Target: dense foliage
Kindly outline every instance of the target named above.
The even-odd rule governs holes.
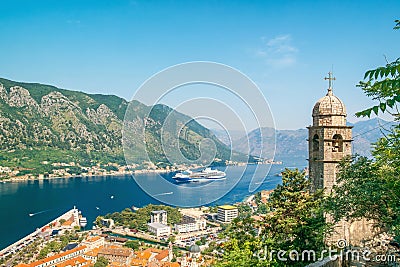
[[[237,218],[225,231],[225,235],[228,240],[223,245],[223,256],[217,266],[304,266],[314,259],[306,257],[304,260],[291,260],[286,253],[287,261],[279,260],[273,251],[285,250],[288,254],[291,250],[297,250],[300,254],[300,259],[302,251],[307,250],[313,250],[317,253],[324,249],[324,239],[330,228],[326,223],[323,214],[322,203],[324,199],[323,191],[309,192],[310,182],[306,179],[305,174],[298,171],[287,170],[283,172],[282,184],[277,187],[271,195],[268,203],[266,204],[268,212],[261,221],[256,221],[249,217],[241,219]]]
[[[34,83],[21,83],[0,78],[0,149],[0,166],[8,166],[23,169],[22,174],[43,174],[51,170],[51,163],[68,162],[75,162],[83,166],[93,166],[99,164],[116,163],[120,165],[126,165],[122,143],[122,130],[124,122],[124,118],[129,102],[116,96],[111,95],[89,94],[57,88],[53,86]],[[212,140],[216,147],[216,157],[223,163],[231,158],[231,150],[217,139],[214,134],[191,118],[164,105],[147,106],[137,101],[132,101],[129,106],[131,112],[133,133],[139,133],[134,137],[129,138],[131,151],[128,163],[140,165],[137,168],[146,168],[143,162],[149,159],[160,168],[179,162],[181,153],[187,158],[193,160],[200,158],[199,146],[203,139]],[[240,153],[232,152],[233,156],[242,161],[247,160],[247,156]],[[164,150],[161,134],[168,140],[168,156]],[[142,131],[145,124],[145,137],[137,137]],[[166,123],[167,118],[171,119],[171,123]],[[48,165],[40,163],[47,160]]]
[[[369,159],[362,157],[354,157],[351,161],[343,162],[340,166],[340,171],[338,175],[338,184],[334,189],[334,193],[329,202],[331,211],[337,221],[343,218],[352,219],[366,218],[372,220],[380,230],[394,235],[400,242],[400,182],[399,178],[400,172],[400,127],[397,123],[386,136],[380,139],[374,146],[372,153],[374,159]],[[367,96],[379,102],[379,104],[356,114],[359,116],[370,116],[373,111],[376,115],[380,112],[392,114],[396,121],[400,120],[397,105],[400,100],[400,58],[394,61],[376,69],[367,71],[364,78],[369,80],[360,82],[360,85]],[[400,21],[397,19],[395,29],[400,28]]]
[[[168,224],[173,225],[181,221],[182,216],[178,209],[173,207],[162,205],[156,205],[150,204],[135,211],[130,210],[132,209],[127,208],[120,212],[113,212],[115,213],[105,215],[105,218],[109,219],[109,218],[113,219],[116,224],[125,226],[130,228],[137,229],[144,231],[148,230],[147,229],[147,223],[150,222],[150,217],[151,211],[162,210],[167,211],[168,217],[167,216]]]
[[[94,263],[94,267],[104,267],[108,266],[109,262],[105,257],[101,256],[99,257],[98,257],[95,264]]]

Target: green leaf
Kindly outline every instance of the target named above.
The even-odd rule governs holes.
[[[387,101],[387,105],[391,108],[393,108],[394,104],[395,104],[395,100],[393,99],[388,99]]]
[[[370,76],[371,71],[369,69],[365,74],[364,76],[364,80],[369,76]]]
[[[391,76],[394,76],[396,72],[396,68],[392,67],[394,68],[390,68],[388,69],[390,72]]]
[[[374,76],[375,81],[379,76],[379,69],[378,69],[374,71],[374,73],[375,71]]]
[[[355,115],[358,117],[366,117],[366,116],[370,117],[372,110],[372,108],[371,108],[364,110],[356,113]]]
[[[386,103],[380,103],[380,105],[379,106],[382,112],[385,112],[386,108]]]
[[[379,111],[379,106],[375,106],[373,107],[372,108],[372,109],[377,116]]]

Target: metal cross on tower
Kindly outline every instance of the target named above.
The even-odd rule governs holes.
[[[332,81],[337,79],[334,77],[332,77],[332,72],[328,72],[328,77],[325,77],[324,80],[329,80],[329,85],[328,89],[332,89]]]

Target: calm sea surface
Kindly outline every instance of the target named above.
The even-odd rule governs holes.
[[[173,183],[172,178],[173,174],[163,174],[161,178],[155,174],[141,174],[136,177],[156,196],[158,200],[146,194],[131,176],[111,177],[102,177],[59,179],[11,183],[0,183],[0,209],[1,213],[0,228],[0,249],[5,247],[50,221],[76,205],[88,219],[88,224],[87,228],[91,227],[93,222],[97,216],[112,212],[119,211],[127,207],[141,207],[150,203],[158,204],[164,201],[168,203],[174,202],[178,199],[182,206],[195,206],[202,203],[208,199],[213,199],[220,194],[224,196],[210,204],[221,204],[238,202],[250,195],[249,188],[250,181],[253,177],[262,178],[257,176],[260,170],[264,171],[270,167],[269,165],[258,165],[259,170],[254,164],[246,167],[231,167],[227,172],[227,180],[213,181],[211,186],[187,184],[176,187],[166,188],[164,184],[166,180]],[[295,167],[304,168],[305,162],[301,162],[281,165],[272,165],[269,174],[263,182],[256,183],[258,187],[256,191],[264,189],[273,189],[281,181],[281,177],[275,175],[285,167]],[[228,194],[223,194],[232,187]],[[29,213],[36,214],[30,217]],[[164,179],[163,183],[158,179]],[[237,180],[239,176],[243,178]]]

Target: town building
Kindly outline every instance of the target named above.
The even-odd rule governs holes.
[[[194,209],[181,209],[180,211],[182,215],[182,221],[179,223],[175,224],[174,229],[176,232],[180,233],[184,233],[196,231],[200,231],[206,229],[206,222],[205,215],[202,210]]]
[[[148,223],[148,231],[149,231],[154,234],[157,238],[164,237],[168,237],[171,233],[171,227],[167,225],[167,212],[164,210],[160,210],[156,211],[152,211],[151,214],[150,223]]]
[[[135,252],[135,254],[134,258],[130,261],[131,266],[139,267],[140,266],[144,266],[167,267],[171,267],[175,266],[179,267],[180,265],[176,263],[172,263],[173,255],[173,250],[172,243],[170,243],[168,249],[160,250],[161,249],[151,248],[147,248],[146,250]]]
[[[198,267],[203,265],[204,261],[204,260],[201,255],[201,250],[199,246],[197,245],[192,245],[189,249],[189,253],[181,258],[180,261],[180,266],[183,267]]]
[[[158,238],[163,237],[168,237],[171,233],[171,227],[161,223],[156,222],[152,223],[148,223],[148,230],[152,233]]]
[[[167,212],[164,210],[160,210],[156,211],[152,211],[151,214],[151,223],[156,223],[167,224]]]
[[[25,264],[21,263],[16,266],[21,267],[50,267],[62,265],[62,263],[63,263],[72,259],[76,259],[75,264],[76,262],[76,264],[71,266],[75,266],[79,267],[82,266],[78,264],[83,262],[80,258],[78,259],[76,258],[84,256],[83,255],[87,250],[86,246],[80,246],[70,250],[69,250],[65,252],[59,253],[41,260],[36,261],[28,264]],[[84,263],[88,263],[86,259]]]
[[[217,220],[223,223],[228,223],[230,222],[237,217],[238,217],[238,208],[234,206],[230,205],[223,205],[218,207],[217,218]]]
[[[101,248],[98,252],[98,257],[103,257],[107,259],[110,263],[112,262],[116,262],[122,264],[122,265],[129,264],[130,261],[133,255],[133,251],[132,249],[118,246],[111,245],[113,246],[106,246]]]
[[[83,240],[81,244],[86,246],[88,251],[98,247],[106,245],[105,244],[105,238],[102,236],[89,236],[84,240]]]

